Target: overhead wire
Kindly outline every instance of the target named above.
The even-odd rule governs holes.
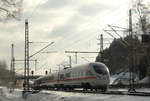
[[[75,42],[73,43],[77,45],[77,43]],[[79,42],[78,39],[77,42]],[[70,46],[73,47],[73,45]],[[115,37],[114,36],[114,38],[115,38]],[[81,42],[81,41],[80,40],[80,42]],[[82,42],[83,42],[83,41],[82,40]]]
[[[110,32],[109,34],[112,36]],[[123,19],[118,19],[121,20]],[[78,43],[73,43],[76,44]]]

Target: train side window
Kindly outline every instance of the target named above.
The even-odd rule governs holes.
[[[49,79],[50,80],[54,80],[54,76],[50,76]]]
[[[84,76],[84,72],[82,70],[82,76]]]
[[[81,73],[81,76],[83,76],[83,70]]]
[[[75,73],[77,74],[77,77],[80,77],[80,72]]]
[[[74,77],[75,79],[76,75],[74,72]]]
[[[86,75],[88,76],[92,76],[94,74],[92,72],[88,70],[87,72],[86,70]]]
[[[41,83],[44,83],[45,81],[45,79],[41,79]]]
[[[84,74],[84,70],[82,73],[82,76],[84,76],[85,72]]]
[[[41,84],[41,81],[38,81],[38,84]]]
[[[63,80],[64,78],[64,74],[60,74],[60,80]]]
[[[73,74],[72,72],[71,77],[74,78],[74,73]]]
[[[76,77],[79,77],[79,72],[76,72]]]
[[[70,73],[66,73],[65,76],[67,78],[69,78],[71,76]]]
[[[79,78],[81,76],[81,72],[78,72],[77,75]]]
[[[85,76],[85,72],[83,72],[83,76]]]
[[[82,70],[80,73],[80,76],[82,76]]]
[[[48,81],[49,79],[49,77],[47,77],[46,76],[45,81]]]
[[[78,76],[78,75],[75,71],[75,78],[79,77]]]
[[[51,80],[54,80],[54,76],[52,74]]]
[[[80,72],[77,72],[76,75],[76,77],[79,77],[80,76]]]

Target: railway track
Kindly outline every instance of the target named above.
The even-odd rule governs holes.
[[[146,92],[135,92],[121,91],[108,91],[102,94],[107,94],[120,95],[125,95],[138,96],[149,96],[150,98],[150,93]]]
[[[95,91],[87,90],[88,91],[80,90],[47,90],[50,91],[57,91],[70,92],[83,93],[97,94],[101,94],[114,95],[123,95],[136,96],[149,96],[150,98],[150,92],[135,92],[121,91],[109,90],[106,92],[99,91]],[[39,91],[32,91],[37,93]]]

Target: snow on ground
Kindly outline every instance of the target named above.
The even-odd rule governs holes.
[[[0,101],[19,101],[23,101],[22,97],[22,93],[21,90],[15,89],[14,91],[10,91],[8,88],[4,87],[0,87]],[[2,99],[3,99],[4,100],[2,100]]]
[[[149,92],[150,94],[150,88],[139,88],[141,89],[136,89],[137,92]]]
[[[29,94],[26,99],[23,99],[21,94],[22,94],[21,90],[15,90],[15,91],[10,93],[8,89],[6,88],[0,88],[0,97],[0,101],[150,101],[150,97],[131,96],[123,95],[112,95],[100,94],[96,94],[80,93],[67,92],[57,91],[42,91],[38,93],[34,94]],[[3,92],[2,94],[1,92],[2,90]]]
[[[98,94],[94,94],[82,93],[78,93],[64,92],[58,91],[60,92],[56,91],[42,91],[41,93],[35,94],[34,93],[35,98],[37,96],[39,97],[36,99],[34,99],[33,95],[29,95],[32,96],[28,98],[31,98],[27,100],[29,101],[148,101],[150,100],[150,97],[137,97],[133,96],[119,95],[114,95]],[[41,100],[37,100],[38,98],[42,98]],[[43,96],[44,93],[44,98]],[[32,97],[32,100],[31,99]]]
[[[117,84],[119,80],[123,83],[121,84],[123,84],[127,85],[129,82],[130,76],[130,72],[120,72],[122,73],[115,74],[110,77],[110,84]],[[135,83],[144,84],[148,84],[150,81],[149,82],[150,78],[147,76],[141,80],[139,80],[139,79],[136,75],[135,82]]]
[[[147,76],[146,77],[139,81],[138,83],[142,84],[147,83],[145,84],[149,83],[150,78]]]

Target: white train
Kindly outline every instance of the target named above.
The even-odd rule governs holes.
[[[86,64],[77,66],[72,68],[64,69],[56,73],[51,74],[46,76],[41,77],[35,80],[34,83],[33,88],[36,89],[47,89],[51,88],[64,89],[84,88],[85,89],[103,89],[101,90],[106,91],[110,82],[110,77],[109,70],[106,65],[105,65],[102,63],[94,62]]]

